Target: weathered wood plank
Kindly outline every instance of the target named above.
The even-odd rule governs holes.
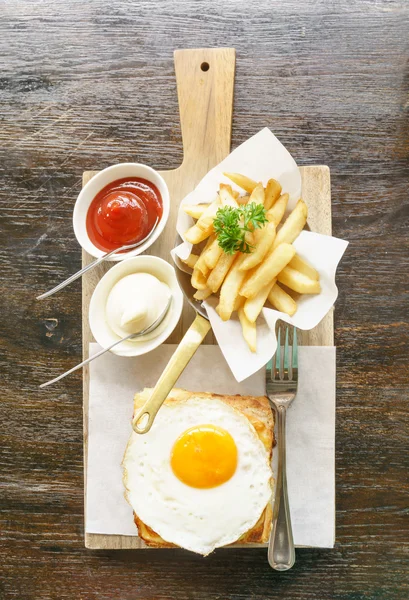
[[[408,302],[409,145],[407,51],[409,4],[402,0],[271,2],[183,0],[167,3],[156,0],[108,2],[104,0],[37,2],[10,0],[0,6],[0,52],[3,59],[0,77],[1,264],[2,280],[0,335],[1,382],[0,424],[2,429],[1,480],[2,598],[32,600],[85,598],[232,599],[291,598],[295,600],[405,600],[408,596],[407,569],[408,446],[407,361],[409,347]],[[81,184],[82,172],[125,160],[139,160],[168,171],[181,163],[182,147],[172,55],[175,48],[221,46],[236,47],[237,59],[232,145],[236,146],[263,127],[268,125],[291,151],[299,164],[327,164],[331,169],[333,233],[352,242],[338,272],[340,295],[334,314],[338,370],[337,457],[337,545],[335,551],[298,551],[295,570],[285,574],[271,573],[263,551],[222,550],[204,560],[183,552],[94,552],[83,549],[83,495],[81,374],[77,373],[46,392],[39,392],[37,384],[77,363],[81,359],[80,282],[43,304],[33,298],[80,267],[81,256],[71,226],[72,206]]]

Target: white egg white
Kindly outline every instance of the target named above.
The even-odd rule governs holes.
[[[194,552],[206,555],[218,547],[233,543],[256,524],[271,497],[272,474],[268,455],[255,430],[245,416],[220,400],[191,398],[186,402],[164,405],[160,410],[150,431],[145,435],[132,434],[123,459],[124,479],[127,500],[139,518],[165,540]],[[193,488],[181,482],[173,473],[170,462],[173,445],[180,435],[192,426],[212,424],[227,430],[235,441],[238,452],[238,464],[234,475],[226,482],[216,487],[208,489]]]

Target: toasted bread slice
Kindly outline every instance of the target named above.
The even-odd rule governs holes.
[[[271,460],[274,441],[274,416],[267,398],[263,396],[259,397],[234,395],[222,395],[200,392],[192,392],[174,387],[165,402],[169,404],[186,402],[194,394],[195,398],[201,398],[205,399],[214,398],[226,403],[245,416],[253,426],[259,438],[262,442]],[[265,508],[256,525],[239,538],[235,544],[243,544],[264,543],[268,541],[271,528],[272,512],[270,501]],[[140,537],[147,545],[158,548],[177,547],[166,541],[147,525],[134,512],[134,521],[137,527]],[[134,398],[134,414],[139,410],[153,390],[146,387],[144,390],[136,394]]]

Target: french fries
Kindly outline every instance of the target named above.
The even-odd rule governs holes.
[[[211,244],[215,241],[215,237],[213,233],[208,239],[206,244],[195,265],[194,268],[202,272],[203,276],[207,278],[208,275],[210,270],[205,261],[205,259],[206,253]]]
[[[251,193],[256,186],[257,182],[243,175],[235,173],[223,173],[227,178],[247,192]]]
[[[285,267],[279,274],[277,278],[279,282],[284,284],[289,288],[301,294],[316,294],[320,293],[321,289],[319,281],[313,280],[296,270],[289,267]]]
[[[192,287],[198,290],[202,290],[206,289],[207,285],[206,284],[206,276],[198,269],[195,266],[192,273],[191,282]]]
[[[263,185],[260,183],[258,183],[253,190],[248,201],[249,204],[252,203],[264,205],[265,197],[265,191]]]
[[[187,259],[182,261],[185,264],[189,267],[193,269],[195,265],[199,258],[199,255],[197,255],[193,253],[191,253]]]
[[[205,210],[209,207],[209,204],[197,204],[195,205],[183,205],[182,208],[185,213],[192,217],[196,219],[199,219],[202,215]]]
[[[276,226],[280,223],[284,215],[287,205],[289,198],[289,194],[286,193],[281,195],[271,208],[266,213],[267,218],[270,222],[274,222]]]
[[[238,295],[236,299],[233,312],[237,312],[244,304],[246,300],[243,296]]]
[[[274,308],[291,316],[295,313],[297,309],[297,305],[294,299],[286,292],[276,283],[272,287],[268,294],[268,301],[272,304]]]
[[[290,214],[277,234],[273,246],[274,249],[284,242],[291,244],[299,235],[306,224],[308,212],[306,204],[300,199],[291,214]]]
[[[254,244],[255,246],[252,252],[248,254],[240,266],[240,270],[245,271],[254,267],[262,261],[273,243],[276,233],[275,223],[271,222],[261,229],[257,229],[254,233]]]
[[[236,200],[232,189],[230,185],[226,184],[220,184],[219,194],[220,200],[222,206],[228,206],[237,207],[238,205],[237,201]]]
[[[204,261],[209,269],[213,269],[216,265],[220,257],[223,252],[222,248],[219,246],[217,237],[204,252]]]
[[[284,268],[288,264],[295,254],[295,250],[292,245],[283,243],[279,246],[271,253],[269,255],[263,263],[261,263],[245,282],[239,293],[247,298],[253,298],[260,290],[274,279]]]
[[[249,347],[252,352],[256,352],[257,350],[256,339],[257,335],[256,330],[256,324],[249,321],[244,311],[244,308],[239,308],[238,313],[239,318],[242,328],[243,336]]]
[[[235,258],[236,254],[230,255],[231,254],[222,253],[218,260],[216,265],[209,275],[207,282],[207,286],[211,289],[213,293],[217,292],[222,284],[224,279],[228,272]]]
[[[216,216],[217,210],[219,209],[220,205],[218,200],[214,200],[204,211],[198,220],[185,234],[185,239],[189,242],[193,244],[197,244],[209,237],[213,231],[213,222]]]
[[[285,221],[280,225],[285,213],[289,199],[288,193],[283,193],[280,183],[274,179],[269,180],[266,186],[238,173],[224,173],[228,178],[247,193],[241,195],[228,184],[220,184],[217,199],[209,204],[185,205],[183,210],[198,221],[185,234],[185,239],[195,245],[207,240],[204,248],[199,251],[196,246],[184,263],[192,269],[191,284],[196,290],[193,297],[198,301],[202,301],[214,294],[219,294],[219,303],[216,309],[221,319],[226,322],[237,311],[243,336],[252,352],[257,350],[257,339],[256,322],[265,304],[293,317],[297,309],[297,302],[281,285],[300,294],[318,294],[321,290],[318,271],[304,259],[297,255],[293,243],[306,224],[308,212],[306,204],[300,199]],[[218,210],[226,207],[239,208],[248,203],[255,203],[264,207],[267,223],[263,225],[260,209],[249,218],[244,207],[240,213],[235,212],[220,215],[216,234],[214,230],[214,222]],[[240,242],[248,243],[250,252],[234,252],[234,248],[246,249]],[[217,237],[223,230],[223,239]]]
[[[244,304],[244,312],[247,318],[250,322],[255,323],[257,318],[261,311],[271,290],[275,286],[276,280],[275,278],[272,282],[269,283],[260,290],[253,298],[247,299]]]
[[[288,265],[290,267],[309,277],[311,280],[319,281],[319,275],[316,269],[313,267],[306,261],[299,256],[295,255]]]
[[[271,208],[281,195],[282,188],[278,181],[274,179],[270,179],[267,184],[265,191],[265,198],[264,205],[267,211]]]
[[[204,300],[212,294],[212,291],[208,288],[207,287],[202,289],[197,290],[193,296],[196,300],[200,301]]]
[[[245,254],[240,254],[236,256],[233,264],[224,280],[220,290],[219,308],[218,313],[222,320],[226,321],[230,319],[235,307],[236,301],[239,295],[239,291],[246,276],[246,273],[241,270],[241,266],[243,262],[247,257]]]

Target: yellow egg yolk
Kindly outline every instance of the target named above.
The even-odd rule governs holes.
[[[184,484],[197,488],[211,488],[223,484],[233,476],[237,466],[237,448],[233,438],[226,430],[212,425],[199,425],[191,428],[182,433],[173,446],[171,457],[171,466],[174,473]]]

